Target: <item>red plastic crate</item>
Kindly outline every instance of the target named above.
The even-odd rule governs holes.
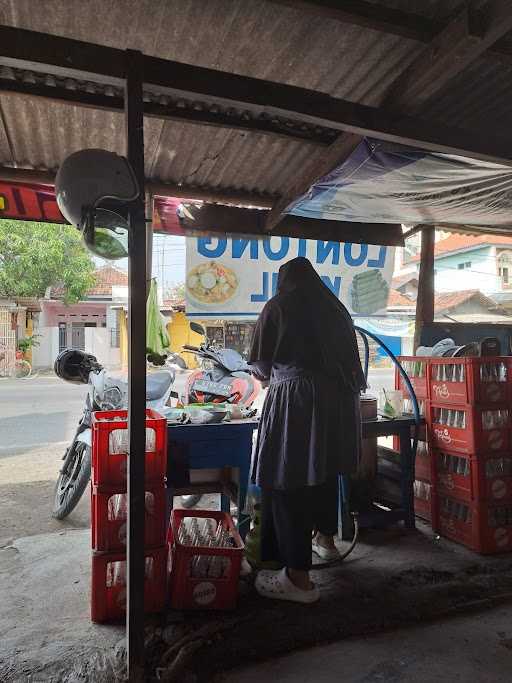
[[[427,441],[418,441],[418,444],[415,461],[415,479],[432,483],[433,481],[433,465]]]
[[[512,454],[497,455],[489,454],[474,457],[461,454],[456,455],[435,451],[433,460],[436,486],[440,493],[462,500],[471,502],[486,501],[490,503],[512,503]]]
[[[106,487],[91,485],[91,514],[92,548],[97,551],[112,552],[125,552],[127,536],[127,499],[126,488]],[[166,542],[166,491],[163,483],[155,487],[147,487],[146,493],[145,534],[145,548],[164,546]]]
[[[430,398],[429,392],[428,371],[429,359],[425,357],[407,356],[399,356],[398,360],[404,369],[410,380],[417,398],[420,399],[426,399]],[[399,368],[395,368],[395,389],[403,391],[404,398],[409,397],[409,391],[398,369]]]
[[[431,358],[429,365],[429,375],[430,397],[433,402],[450,405],[455,404],[488,405],[504,403],[509,399],[510,394],[509,383],[506,379],[510,373],[508,369],[509,357],[468,357],[466,358]]]
[[[228,513],[205,510],[196,510],[190,511],[178,509],[172,511],[168,534],[170,583],[170,606],[179,609],[217,609],[222,610],[235,608],[238,590],[238,581],[244,545]],[[229,548],[184,545],[179,541],[178,532],[181,522],[188,517],[212,519],[229,531],[235,543],[235,547]],[[196,557],[204,558],[221,557],[227,562],[223,576],[217,577],[208,576],[208,570],[206,566],[206,575],[192,577],[192,562]],[[204,565],[209,560],[203,560]]]
[[[128,426],[126,409],[117,411],[98,411],[93,413],[92,428],[93,437],[92,442],[92,481],[94,485],[119,486],[126,485],[127,473]],[[161,483],[166,473],[167,461],[167,420],[154,410],[146,409],[146,467],[145,476],[146,482]]]
[[[126,582],[126,555],[122,553],[101,553],[93,552],[92,558],[91,611],[91,619],[96,622],[112,622],[121,620],[125,618],[127,589]],[[145,551],[146,567],[146,573],[144,587],[144,607],[146,613],[162,612],[166,605],[167,591],[167,546]]]
[[[464,501],[460,501],[444,495],[438,494],[435,498],[433,528],[439,534],[482,554],[496,554],[512,551],[512,504],[500,505],[484,503],[474,504]]]
[[[511,445],[511,427],[510,412],[508,404],[486,408],[463,405],[451,405],[448,409],[444,404],[430,403],[430,418],[429,422],[430,442],[432,446],[444,452],[451,453],[462,453],[467,455],[484,453],[509,452]]]
[[[433,517],[433,509],[435,496],[433,486],[428,482],[416,480],[414,482],[414,505],[415,515],[427,521],[431,522]]]

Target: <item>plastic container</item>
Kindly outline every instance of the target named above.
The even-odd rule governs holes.
[[[430,397],[433,402],[448,404],[469,404],[482,406],[503,403],[508,400],[510,393],[508,378],[509,372],[508,365],[509,357],[487,357],[477,358],[469,357],[467,358],[431,358],[429,366]]]
[[[433,528],[439,534],[482,554],[496,554],[512,551],[512,503],[500,505],[485,503],[476,504],[458,500],[440,493],[435,498]]]
[[[97,485],[121,487],[126,485],[127,470],[128,430],[126,409],[116,411],[98,411],[93,413],[92,428],[92,484]],[[145,479],[147,483],[162,483],[166,473],[167,463],[167,420],[154,410],[146,409],[146,463]]]
[[[481,453],[496,453],[509,451],[511,446],[511,416],[508,404],[494,405],[490,408],[486,408],[463,405],[452,405],[448,408],[445,404],[430,403],[429,426],[430,438],[432,446],[444,452],[451,453],[462,453],[468,455],[477,455]]]
[[[244,549],[244,545],[228,513],[206,510],[188,510],[177,509],[172,511],[168,534],[170,585],[170,604],[172,608],[183,609],[211,609],[222,610],[233,609],[236,605],[240,567]],[[220,524],[221,529],[229,533],[233,543],[233,547],[213,547],[205,545],[193,545],[180,541],[180,525],[188,518],[199,518],[207,520],[213,520],[217,531]]]
[[[126,555],[122,553],[109,553],[93,552],[92,559],[91,590],[91,619],[96,622],[114,622],[124,619],[126,614],[127,585],[126,580]],[[162,612],[166,606],[167,590],[167,546],[145,551],[144,613]]]
[[[91,516],[92,548],[97,551],[112,552],[125,552],[127,537],[127,497],[126,490],[113,487],[106,487],[91,485]],[[160,485],[154,488],[148,487],[145,494],[145,548],[164,546],[166,542],[166,491],[164,485]]]
[[[428,373],[429,359],[425,357],[405,356],[399,356],[398,360],[407,374],[410,380],[417,398],[424,400],[430,398],[429,392]],[[409,397],[409,391],[398,369],[399,368],[395,368],[395,389],[402,390],[404,398]]]
[[[461,454],[455,455],[435,450],[434,455],[434,476],[438,492],[467,502],[512,503],[512,454],[487,454],[476,457]]]
[[[431,522],[433,516],[434,492],[432,485],[428,482],[417,480],[415,480],[413,485],[414,493],[414,507],[415,515],[427,521]]]

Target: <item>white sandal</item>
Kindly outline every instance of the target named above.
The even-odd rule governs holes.
[[[321,545],[314,538],[312,541],[312,551],[316,554],[322,559],[328,562],[334,561],[340,558],[340,554],[336,548],[327,548]]]
[[[309,590],[303,590],[294,585],[287,575],[286,567],[279,571],[261,570],[258,574],[255,583],[256,590],[261,596],[273,599],[285,600],[308,604],[316,602],[320,596],[320,592],[316,586]]]

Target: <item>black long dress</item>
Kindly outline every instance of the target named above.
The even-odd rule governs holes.
[[[250,357],[257,374],[270,379],[270,385],[264,405],[259,428],[257,445],[252,468],[252,481],[262,487],[272,489],[291,489],[322,484],[339,473],[350,473],[356,469],[361,443],[359,400],[359,391],[365,384],[358,353],[352,320],[343,306],[322,282],[307,259],[297,257],[280,268],[277,295],[268,302],[261,314],[255,331]]]

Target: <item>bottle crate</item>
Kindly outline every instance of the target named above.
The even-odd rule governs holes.
[[[510,412],[508,404],[488,408],[465,405],[453,405],[449,408],[444,405],[431,402],[429,416],[429,424],[430,442],[432,446],[444,452],[451,453],[473,454],[506,452],[510,450],[511,444]]]
[[[496,554],[512,551],[512,503],[499,505],[482,502],[478,503],[472,503],[455,499],[440,493],[434,497],[434,514],[432,526],[437,533],[482,554]]]
[[[228,513],[205,510],[188,510],[177,509],[172,511],[168,534],[170,585],[170,606],[179,609],[217,609],[222,610],[233,609],[236,604],[238,589],[238,582],[244,545]],[[212,538],[206,543],[204,535],[197,537],[184,537],[183,527],[191,517],[205,521],[201,523],[215,528],[214,533],[223,533],[228,537],[230,545],[215,546]]]
[[[115,411],[97,411],[93,413],[92,428],[92,484],[97,485],[118,486],[126,484],[127,478],[128,427],[128,415],[125,409]],[[146,482],[161,483],[166,473],[167,461],[167,420],[154,410],[146,409],[146,463],[145,476]]]
[[[115,553],[93,552],[92,559],[91,590],[91,619],[96,622],[115,622],[124,619],[126,614],[127,586],[126,553]],[[163,611],[166,605],[167,593],[167,545],[159,548],[145,550],[144,608],[146,613],[151,613]]]
[[[433,458],[434,472],[434,479],[438,492],[462,500],[472,502],[505,503],[512,502],[512,454],[483,454],[476,457],[471,455],[457,454],[450,454],[435,449]]]
[[[122,552],[126,551],[127,533],[127,497],[126,488],[106,487],[91,485],[91,516],[92,548],[97,551],[112,552]],[[163,483],[154,487],[147,486],[145,494],[145,548],[163,546],[166,542],[166,490]]]
[[[430,359],[428,372],[430,400],[439,404],[467,404],[485,406],[506,403],[510,396],[510,384],[507,380],[510,373],[508,365],[509,357],[500,357],[435,358]]]

